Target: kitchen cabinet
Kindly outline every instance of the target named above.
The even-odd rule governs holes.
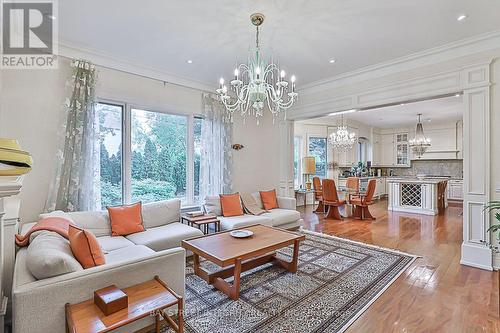
[[[450,200],[456,200],[458,201],[463,200],[463,180],[449,180],[448,183],[447,193],[449,201]]]
[[[381,134],[381,158],[380,165],[383,166],[393,166],[395,165],[394,160],[394,141],[393,134]]]
[[[398,133],[394,135],[395,139],[395,166],[404,167],[409,167],[410,165],[409,146],[408,137],[408,133]]]
[[[377,133],[374,133],[372,137],[372,157],[371,162],[372,160],[372,166],[378,167],[377,166],[382,166],[381,159],[381,144],[382,146],[381,139],[381,135]]]

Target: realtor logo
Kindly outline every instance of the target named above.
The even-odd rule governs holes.
[[[5,69],[11,68],[18,69],[36,69],[57,68],[57,57],[55,56],[56,36],[57,29],[56,22],[56,5],[55,1],[45,0],[31,0],[30,2],[22,1],[10,1],[6,0],[2,2],[2,52],[1,67]]]

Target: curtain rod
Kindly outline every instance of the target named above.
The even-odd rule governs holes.
[[[98,64],[94,63],[95,66],[102,68],[116,71],[136,76],[156,81],[161,82],[165,85],[169,84],[172,85],[190,89],[211,94],[215,93],[214,92],[203,89],[196,88],[186,85],[178,83],[168,81],[157,78],[152,77],[142,74],[131,72],[125,70],[112,67]],[[68,59],[73,61],[74,60],[80,60],[68,56],[62,55],[56,55],[59,57]]]

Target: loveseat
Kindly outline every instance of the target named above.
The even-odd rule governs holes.
[[[205,207],[207,211],[218,216],[222,230],[229,230],[248,226],[256,224],[261,224],[290,230],[299,228],[303,224],[303,220],[300,216],[300,214],[296,209],[296,198],[282,197],[278,196],[277,199],[279,208],[272,209],[262,214],[258,215],[245,214],[237,216],[226,217],[222,216],[222,211],[219,196],[207,196],[205,199]],[[262,209],[264,209],[259,192],[253,192],[252,196],[257,204]]]
[[[180,223],[180,200],[174,199],[142,205],[142,214],[145,231],[125,236],[112,236],[108,214],[106,211],[65,213],[58,211],[48,214],[67,217],[77,225],[94,233],[105,255],[106,264],[86,269],[77,266],[73,272],[42,279],[35,278],[30,270],[28,263],[33,262],[27,247],[18,249],[15,263],[12,294],[13,298],[13,333],[38,332],[65,333],[65,303],[77,303],[92,297],[95,290],[113,284],[123,288],[146,281],[157,275],[179,294],[185,296],[185,250],[180,247],[181,240],[202,235],[200,230]],[[126,326],[121,332],[132,332],[153,323],[153,318],[145,318],[140,321]],[[32,245],[36,237],[41,237],[43,233],[50,233],[60,241],[62,236],[46,231],[32,235]],[[21,234],[25,234],[34,223],[22,225]],[[43,213],[41,217],[48,216]]]

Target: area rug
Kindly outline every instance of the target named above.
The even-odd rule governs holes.
[[[339,238],[302,230],[307,237],[300,247],[298,272],[294,274],[270,264],[244,273],[241,279],[241,291],[239,300],[233,301],[193,273],[192,263],[188,263],[186,280],[185,311],[185,331],[190,333],[277,332],[343,332],[407,269],[417,256]],[[291,260],[292,246],[278,251],[280,257]],[[210,270],[219,268],[204,260],[201,264]],[[172,332],[165,328],[165,332]]]

